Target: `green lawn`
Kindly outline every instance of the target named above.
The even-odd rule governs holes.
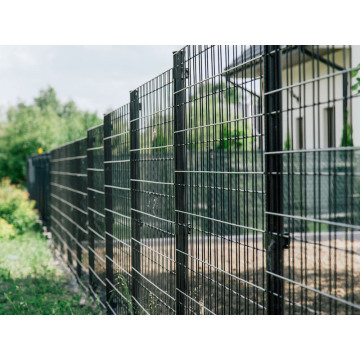
[[[0,239],[0,314],[9,314],[23,315],[34,314],[63,315],[68,314],[81,315],[100,314],[101,312],[99,305],[87,300],[85,305],[80,304],[81,295],[75,292],[70,285],[71,280],[68,274],[59,269],[52,257],[45,238],[40,233],[32,231],[10,240],[6,239]]]

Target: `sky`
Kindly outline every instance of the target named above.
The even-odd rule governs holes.
[[[34,97],[38,96],[40,90],[52,85],[61,101],[74,100],[80,109],[95,112],[100,116],[129,102],[129,91],[134,89],[166,70],[172,67],[172,51],[180,49],[182,45],[132,46],[123,45],[113,46],[0,46],[0,108],[2,120],[8,107],[20,101],[30,104]]]

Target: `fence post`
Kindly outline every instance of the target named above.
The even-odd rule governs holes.
[[[89,270],[89,284],[90,288],[94,290],[95,282],[95,278],[93,272],[95,269],[95,257],[94,252],[95,242],[94,235],[92,231],[88,231],[88,248]],[[87,155],[87,168],[93,168],[94,163],[93,158],[93,151],[86,151]],[[94,188],[93,179],[91,172],[87,169],[87,188]],[[93,138],[87,130],[87,149],[91,149],[93,146]],[[89,190],[87,190],[88,207],[94,209],[94,200],[93,196],[89,196]],[[89,216],[89,209],[88,210],[88,227],[94,228],[93,214]]]
[[[283,150],[282,121],[282,95],[281,91],[275,91],[281,88],[282,67],[281,66],[281,47],[277,45],[265,46],[264,88],[265,140],[265,162],[266,184],[266,269],[267,291],[267,312],[269,315],[274,314],[284,314],[284,308],[283,297],[284,289],[283,280],[275,275],[283,276],[283,252],[284,248],[283,225],[283,218],[275,214],[283,214],[283,198],[282,155],[272,153]]]
[[[185,103],[185,91],[186,79],[184,64],[184,49],[174,53],[173,58],[174,98],[174,145],[175,167],[175,217],[176,257],[176,314],[181,315],[185,314],[186,305],[187,283],[187,264],[188,242],[188,231],[187,216],[185,213],[187,209],[186,168],[186,132]]]
[[[111,309],[108,308],[108,314],[113,314],[114,305],[115,305],[111,295],[113,290],[111,284],[114,284],[113,261],[113,238],[109,235],[113,233],[113,227],[114,219],[112,211],[113,210],[112,197],[112,188],[104,186],[105,202],[105,231],[106,253],[106,297],[107,305],[111,307]],[[104,185],[112,186],[112,154],[111,137],[112,131],[111,114],[104,115],[104,125],[103,129],[104,133]]]
[[[50,205],[49,207],[50,195],[50,155],[48,152],[45,156],[45,168],[44,172],[45,186],[44,185],[45,198],[44,211],[45,225],[47,229],[47,232],[50,232],[50,215],[49,211]]]
[[[140,214],[135,210],[140,210],[140,183],[136,180],[140,179],[140,166],[139,162],[140,158],[139,147],[140,149],[139,116],[140,107],[138,90],[130,91],[130,178],[131,200],[131,245],[132,267],[132,293],[133,299],[139,299],[139,278],[138,274],[140,271],[140,240],[141,234],[140,230],[141,224]],[[137,314],[137,304],[133,300],[133,305],[134,313]]]

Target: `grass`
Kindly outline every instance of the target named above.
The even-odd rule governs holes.
[[[70,276],[59,268],[53,258],[48,247],[47,240],[39,233],[34,231],[30,231],[13,239],[0,239],[0,315],[6,315],[80,315],[101,314],[100,306],[89,299],[86,302],[80,301],[84,295],[73,289]]]

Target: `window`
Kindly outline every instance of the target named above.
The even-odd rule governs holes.
[[[335,139],[335,114],[334,107],[330,107],[325,109],[324,117],[325,121],[325,147],[334,147],[336,146]]]

